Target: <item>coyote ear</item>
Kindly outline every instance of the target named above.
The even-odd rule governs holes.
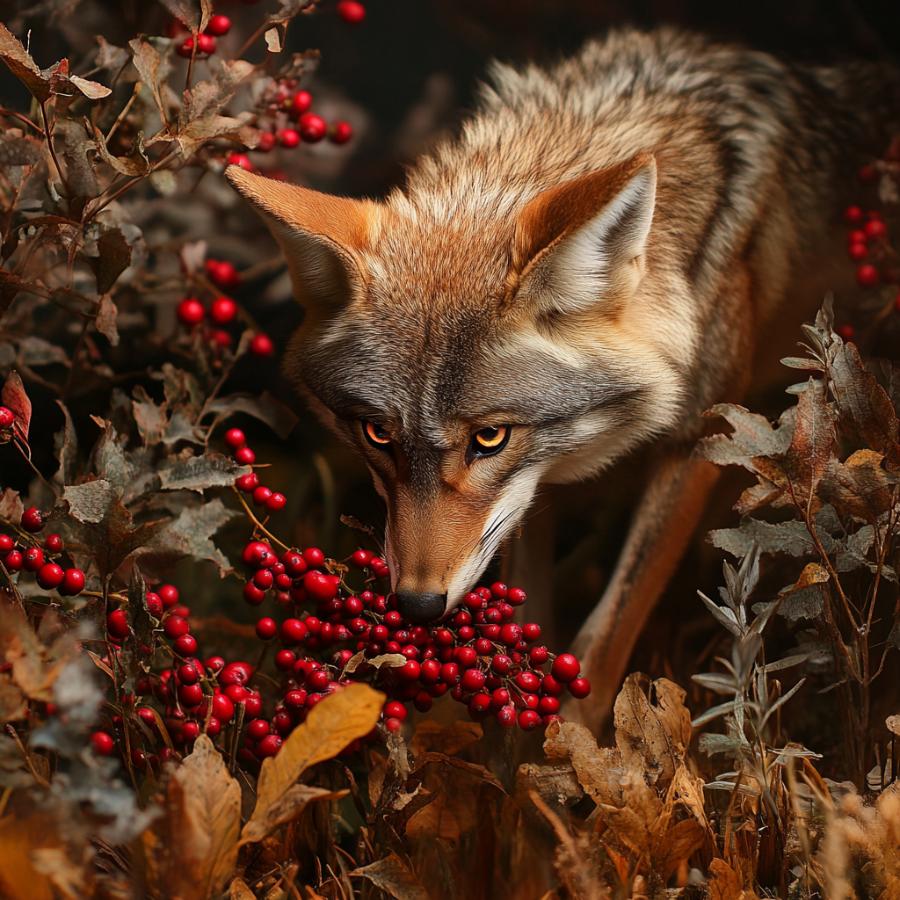
[[[260,212],[286,257],[296,298],[313,315],[345,303],[362,290],[366,279],[359,255],[370,244],[371,232],[379,213],[376,203],[333,196],[250,173],[233,164],[226,171],[226,176],[234,187]]]
[[[526,298],[541,313],[574,313],[588,310],[599,302],[614,309],[622,303],[641,275],[654,210],[656,189],[656,164],[651,154],[640,154],[623,164],[578,178],[542,192],[527,204],[516,223],[513,251],[513,272],[517,274],[514,289],[517,299]]]

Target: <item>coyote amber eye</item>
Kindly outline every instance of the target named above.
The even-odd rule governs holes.
[[[362,423],[365,436],[369,443],[378,448],[383,449],[391,444],[391,438],[385,429],[376,423],[369,421],[365,421]]]
[[[489,456],[498,453],[507,444],[511,431],[510,426],[503,425],[483,428],[473,434],[471,448],[476,456]]]

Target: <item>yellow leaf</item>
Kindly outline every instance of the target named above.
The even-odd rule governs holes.
[[[53,900],[54,894],[50,880],[40,872],[34,864],[32,856],[35,850],[59,845],[57,840],[44,822],[33,816],[24,820],[19,816],[9,815],[0,820],[0,896],[9,900]]]
[[[327,697],[313,708],[304,722],[289,735],[276,756],[264,759],[257,785],[257,802],[250,820],[244,827],[243,840],[253,840],[246,836],[262,826],[269,818],[270,810],[297,780],[307,768],[337,755],[354,740],[368,734],[377,722],[385,699],[384,695],[362,683],[350,685]]]
[[[161,886],[166,896],[183,900],[200,900],[219,895],[233,873],[237,858],[240,821],[241,794],[239,784],[229,773],[222,757],[206,735],[201,735],[195,742],[193,751],[175,771],[168,785],[166,819],[160,824],[166,835],[161,843],[168,855]]]

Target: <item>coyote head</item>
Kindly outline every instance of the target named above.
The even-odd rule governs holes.
[[[328,427],[358,450],[387,506],[386,553],[402,613],[415,622],[435,619],[459,602],[524,515],[541,481],[576,480],[600,469],[641,440],[667,427],[675,413],[681,360],[673,359],[645,306],[665,307],[671,298],[655,295],[646,273],[654,264],[650,237],[656,194],[654,158],[643,154],[623,164],[548,187],[466,197],[396,192],[384,204],[333,197],[230,168],[229,180],[264,215],[287,258],[296,296],[306,307],[306,320],[288,349],[286,368]]]

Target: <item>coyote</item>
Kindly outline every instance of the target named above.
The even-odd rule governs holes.
[[[296,297],[307,308],[304,323],[286,351],[285,368],[327,426],[360,453],[387,508],[385,547],[401,612],[412,621],[433,621],[457,605],[522,520],[541,484],[589,478],[642,445],[654,445],[645,485],[610,584],[575,641],[597,697],[588,718],[598,725],[614,697],[636,638],[681,557],[717,478],[713,467],[691,454],[709,406],[746,395],[778,349],[772,326],[788,338],[823,295],[809,289],[809,274],[833,253],[832,242],[860,151],[877,146],[887,117],[899,108],[896,74],[873,63],[825,69],[786,64],[769,55],[668,29],[652,32],[616,31],[552,68],[495,66],[472,119],[412,168],[405,184],[381,202],[335,197],[229,167],[227,178],[263,215],[286,256]]]

